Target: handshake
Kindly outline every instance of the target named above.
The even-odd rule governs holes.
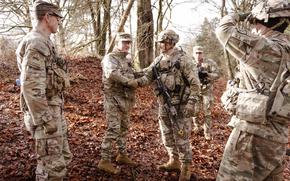
[[[136,88],[139,86],[144,86],[146,84],[147,80],[147,78],[145,77],[139,77],[141,78],[129,79],[127,82],[127,84],[129,87]]]
[[[129,87],[136,88],[140,86],[142,86],[147,85],[145,84],[149,81],[148,80],[144,74],[143,72],[135,72],[134,75],[134,77],[137,77],[135,78],[132,78],[127,81],[127,84]]]

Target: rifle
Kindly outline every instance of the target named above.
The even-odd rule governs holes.
[[[201,84],[203,85],[207,85],[209,82],[208,77],[208,73],[206,73],[203,67],[199,66],[198,69],[198,76]]]
[[[157,69],[156,65],[152,68],[153,72],[154,79],[156,79],[157,85],[157,89],[159,93],[159,95],[161,94],[165,102],[165,108],[168,114],[169,114],[169,118],[172,124],[176,124],[175,125],[178,129],[179,130],[178,133],[180,136],[183,136],[184,134],[183,130],[180,129],[177,122],[176,121],[177,112],[175,107],[171,104],[171,98],[166,87],[162,81],[161,80],[160,74]]]

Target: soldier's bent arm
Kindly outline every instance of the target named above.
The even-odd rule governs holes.
[[[250,32],[251,31],[242,26],[238,26],[238,23],[240,20],[239,14],[233,14],[224,16],[220,22],[219,26],[217,27],[216,32],[217,37],[224,47],[237,59],[247,64],[252,64],[251,62],[247,62],[244,60],[249,60],[248,57],[252,50],[266,52],[272,56],[270,57],[276,57],[272,54],[277,54],[276,58],[277,57],[282,57],[279,54],[280,50],[278,46],[274,43],[260,36],[258,36]],[[264,59],[259,59],[263,61],[279,62],[280,58],[275,59],[277,60],[269,59],[270,60]]]
[[[106,56],[105,56],[103,61],[102,62],[103,69],[105,77],[109,79],[111,81],[115,81],[113,82],[119,83],[125,86],[129,86],[128,84],[129,80],[133,79],[134,77],[132,73],[132,77],[124,75],[124,73],[122,72],[120,63],[115,59],[112,56],[108,55]]]
[[[189,84],[191,91],[189,98],[189,100],[195,101],[199,98],[197,97],[200,91],[200,83],[197,77],[197,74],[195,70],[193,62],[187,56],[183,56],[181,62],[184,62],[181,65],[181,69],[183,74],[187,80]]]
[[[138,83],[140,86],[144,86],[148,85],[153,82],[154,78],[153,71],[153,67],[156,66],[156,62],[161,58],[159,57],[157,57],[150,65],[142,70],[142,71],[144,75],[145,76],[143,76],[139,78],[138,79]]]
[[[38,42],[34,41],[26,45],[26,49],[23,56],[23,61],[21,65],[21,72],[22,70],[21,78],[22,94],[24,98],[26,105],[30,112],[35,125],[41,125],[51,120],[52,119],[52,115],[49,109],[46,94],[47,82],[46,63],[47,57],[50,53],[50,52],[47,46],[43,44],[39,41]]]

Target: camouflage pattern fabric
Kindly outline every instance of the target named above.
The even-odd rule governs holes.
[[[202,81],[200,81],[200,88],[201,92],[200,93],[199,100],[196,105],[196,109],[197,113],[200,112],[204,112],[205,116],[204,124],[204,131],[210,134],[211,124],[212,126],[211,107],[212,105],[214,100],[213,93],[213,84],[216,79],[218,79],[219,75],[219,71],[217,65],[213,60],[209,59],[204,59],[202,64],[200,65],[199,66],[195,60],[194,61],[195,66],[207,73],[208,77],[207,80],[207,84],[202,84]],[[200,127],[201,122],[195,118],[194,117],[193,122],[195,126]]]
[[[20,79],[21,81],[21,108],[24,113],[24,122],[27,129],[31,134],[35,140],[36,144],[37,163],[36,176],[36,180],[60,180],[66,175],[66,167],[72,158],[67,139],[67,125],[63,113],[63,91],[68,85],[68,78],[62,67],[56,63],[57,56],[52,42],[44,37],[39,33],[35,31],[32,31],[26,35],[18,47],[16,53],[18,66],[21,73]],[[46,121],[50,121],[57,126],[57,131],[52,134],[46,134],[43,126]]]
[[[127,53],[121,52],[114,50],[113,52],[106,55],[102,61],[103,76],[104,92],[104,107],[106,114],[106,118],[108,127],[101,146],[101,155],[102,159],[111,161],[112,153],[112,146],[113,142],[116,142],[119,152],[126,155],[126,136],[128,132],[129,116],[131,110],[135,102],[135,88],[129,86],[127,81],[134,79],[134,71],[132,65],[132,60],[127,57]]]
[[[285,121],[279,117],[271,117],[259,123],[249,120],[240,119],[236,116],[233,116],[229,125],[235,128],[231,136],[228,141],[218,175],[219,180],[233,180],[232,177],[239,178],[244,178],[239,180],[270,180],[274,174],[278,181],[281,178],[283,169],[279,170],[283,162],[283,157],[286,151],[286,145],[288,142],[288,131],[289,119]],[[287,35],[274,31],[267,32],[267,35],[260,36],[243,27],[237,25],[239,16],[235,14],[223,17],[216,31],[217,36],[223,46],[239,61],[240,79],[239,88],[246,90],[259,90],[260,95],[269,96],[269,99],[273,98],[271,92],[275,93],[278,87],[273,87],[273,82],[277,76],[280,78],[279,67],[283,57],[289,57],[289,38]],[[240,151],[233,151],[232,148],[236,148],[233,143],[245,146],[247,143],[247,148],[246,152]],[[240,137],[235,139],[236,130],[242,131]],[[236,162],[231,162],[234,158]]]
[[[161,80],[166,87],[170,95],[172,101],[172,105],[175,105],[177,112],[177,119],[172,121],[176,122],[174,124],[169,118],[169,113],[165,111],[166,102],[156,89],[155,92],[158,98],[159,108],[159,124],[163,143],[165,146],[169,155],[169,156],[178,157],[184,163],[191,163],[192,157],[192,153],[190,143],[189,141],[191,129],[191,121],[185,115],[185,108],[186,104],[193,100],[196,101],[199,90],[199,83],[197,79],[197,75],[194,69],[193,63],[188,56],[186,56],[184,52],[175,47],[171,50],[165,54],[165,53],[160,54],[151,64],[151,65],[143,70],[147,78],[145,82],[140,82],[140,85],[148,84],[152,82],[156,83],[153,74],[152,66],[156,66],[161,75]],[[179,129],[183,130],[184,134],[185,135],[181,136],[177,133]]]
[[[236,128],[234,128],[225,147],[222,161],[220,166],[218,175],[216,181],[230,181],[234,180],[253,181],[259,180],[274,181],[283,181],[283,171],[286,165],[283,159],[286,147],[286,144],[281,144],[277,142],[273,142],[253,134],[242,131]]]
[[[210,133],[211,132],[210,130],[212,126],[211,105],[212,107],[213,101],[213,96],[212,92],[207,91],[207,92],[201,94],[199,100],[196,105],[195,110],[196,108],[196,114],[198,114],[198,112],[204,112],[205,119],[203,124],[204,132]],[[193,122],[194,126],[199,127],[202,123],[201,121],[196,118],[198,117],[194,117]]]
[[[168,115],[164,107],[160,106],[159,107],[159,126],[160,128],[162,141],[168,153],[170,158],[179,158],[179,160],[183,163],[191,163],[192,157],[192,149],[189,138],[190,139],[192,124],[191,119],[182,117],[179,117],[175,120],[176,124],[172,124]],[[181,136],[178,133],[179,130],[182,130],[184,134],[185,135]],[[184,109],[184,106],[181,106],[181,109]]]

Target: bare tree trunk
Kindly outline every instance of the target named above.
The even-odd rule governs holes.
[[[151,9],[151,0],[138,0],[137,3],[137,13],[138,17],[137,28],[137,42],[138,56],[138,60],[140,64],[140,68],[144,68],[146,67],[152,62],[153,58],[153,28],[153,17]]]
[[[121,20],[120,24],[117,30],[117,32],[121,32],[124,31],[124,26],[129,14],[134,2],[134,0],[129,0],[127,8],[124,13]],[[116,36],[113,37],[111,41],[109,47],[107,51],[107,53],[112,51],[113,47],[114,47],[114,43]]]
[[[95,41],[94,44],[94,49],[93,53],[94,51],[97,55],[98,53],[98,44],[97,40],[99,37],[98,38],[99,34],[99,30],[98,32],[99,27],[97,26],[96,15],[96,14],[93,7],[91,0],[87,0],[88,5],[90,10],[90,13],[92,21],[93,32]],[[97,2],[96,10],[99,11],[98,3],[99,4],[98,2]]]
[[[156,28],[157,26],[155,33],[155,35],[158,35],[160,31],[164,30],[162,28],[164,16],[163,12],[163,8],[161,7],[163,7],[162,3],[163,5],[163,0],[159,0],[159,6],[157,19],[157,23]],[[159,53],[158,45],[155,41],[155,55],[158,55]]]
[[[104,11],[103,22],[101,34],[100,44],[99,49],[100,55],[104,56],[106,52],[105,50],[106,40],[107,33],[108,27],[112,26],[111,25],[110,18],[111,20],[110,16],[111,2],[111,0],[104,0],[103,3],[104,9],[103,7]]]

